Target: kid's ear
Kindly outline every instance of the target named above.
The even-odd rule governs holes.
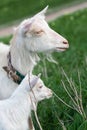
[[[36,85],[41,75],[42,74],[37,74],[39,75],[35,77],[31,80],[33,81],[30,81],[30,85],[31,89]]]
[[[30,83],[31,90],[34,86],[35,86],[39,79],[39,77],[35,77]]]

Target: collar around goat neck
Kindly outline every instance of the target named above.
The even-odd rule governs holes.
[[[11,53],[9,52],[7,56],[8,62],[8,66],[4,66],[3,69],[8,73],[6,74],[10,77],[8,78],[11,78],[15,83],[20,84],[22,80],[23,80],[25,76],[23,75],[19,72],[12,66],[11,59]]]

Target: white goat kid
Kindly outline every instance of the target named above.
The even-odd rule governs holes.
[[[28,122],[27,124],[28,118],[31,114],[31,110],[36,109],[37,107],[37,103],[42,100],[46,98],[50,98],[52,95],[52,91],[44,85],[43,81],[39,78],[36,76],[32,76],[30,80],[30,87],[29,84],[28,79],[28,75],[27,75],[19,86],[15,91],[10,98],[2,101],[0,101],[0,130],[27,130],[28,128]],[[31,100],[32,98],[32,102]]]
[[[69,46],[67,40],[57,33],[50,28],[45,20],[45,15],[47,8],[47,7],[39,13],[32,17],[32,18],[24,20],[16,29],[14,33],[13,37],[10,43],[12,44],[9,46],[5,45],[1,43],[0,46],[0,99],[4,99],[9,97],[16,88],[18,85],[17,83],[13,82],[13,80],[7,76],[7,72],[5,70],[4,72],[3,66],[7,66],[10,68],[14,68],[16,71],[25,76],[30,70],[31,74],[34,67],[39,60],[38,53],[49,53],[54,51],[58,51],[58,52],[66,50]],[[8,60],[11,62],[10,65],[11,67],[8,66]],[[10,52],[10,58],[8,59],[7,56]],[[8,72],[9,74],[12,70]]]

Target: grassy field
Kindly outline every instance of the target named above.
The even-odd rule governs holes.
[[[62,79],[64,82],[64,83],[68,90],[69,94],[71,94],[72,98],[77,100],[78,97],[75,95],[72,89],[70,89],[70,85],[66,79],[63,72],[62,71],[61,67],[63,67],[64,70],[70,79],[72,79],[74,83],[75,84],[71,86],[74,88],[74,85],[77,90],[78,96],[79,94],[81,99],[80,90],[80,85],[82,88],[81,90],[82,94],[83,106],[85,113],[80,111],[80,114],[74,110],[66,106],[55,98],[55,97],[48,101],[45,101],[39,105],[39,109],[40,113],[39,112],[40,119],[42,123],[44,130],[65,130],[63,125],[60,120],[62,120],[67,130],[87,130],[87,105],[86,101],[87,97],[87,79],[86,81],[87,73],[87,9],[80,11],[70,15],[64,16],[50,23],[50,26],[55,30],[61,34],[69,40],[70,48],[66,52],[60,53],[55,53],[54,56],[56,60],[57,62],[58,60],[58,65],[46,62],[41,64],[37,71],[43,72],[43,77],[44,77],[44,73],[47,69],[47,76],[48,78],[43,78],[48,86],[60,97],[67,103],[72,106],[75,104],[73,102],[66,92],[61,81]],[[46,66],[46,68],[44,70],[40,67],[42,66]],[[79,101],[77,101],[77,104],[79,104]],[[80,73],[78,76],[78,72]],[[77,108],[77,106],[74,107]],[[80,79],[79,77],[80,74]],[[43,108],[45,109],[40,109]]]
[[[87,79],[86,81],[87,73],[87,9],[84,9],[86,10],[76,12],[76,13],[70,15],[64,16],[50,23],[50,25],[53,29],[61,34],[69,40],[70,48],[66,52],[60,53],[55,53],[54,56],[56,60],[57,62],[58,60],[58,65],[46,62],[44,63],[42,62],[38,68],[39,73],[40,72],[42,71],[43,72],[43,76],[42,76],[47,85],[60,97],[67,103],[72,106],[75,106],[75,109],[79,107],[77,106],[81,107],[81,101],[80,103],[81,96],[80,91],[81,89],[83,105],[84,111],[82,113],[79,109],[80,113],[80,114],[74,110],[66,106],[56,98],[55,97],[48,101],[46,101],[42,102],[39,106],[39,113],[40,119],[42,123],[44,130],[65,130],[63,125],[61,121],[59,120],[62,120],[67,130],[87,130],[87,101],[86,103],[87,95]],[[75,104],[73,102],[66,92],[61,81],[62,79],[69,93],[76,102],[79,105],[74,105]],[[73,81],[72,90],[71,88],[71,84],[69,83],[64,75],[64,73],[61,68],[62,67],[70,79],[70,81]],[[47,71],[47,78],[44,78],[44,76],[46,69]],[[73,93],[74,87],[74,85],[77,91],[77,93],[76,95],[74,91]],[[44,64],[46,67],[43,71],[41,65],[44,67]],[[79,95],[79,100],[77,95]],[[78,98],[78,102],[77,100]]]
[[[45,0],[47,1],[43,0],[37,0],[39,1],[35,0],[4,0],[2,1],[0,0],[0,24],[8,23],[10,22],[18,19],[19,20],[21,18],[29,16],[41,10],[46,6],[49,5],[50,8],[59,7],[63,5],[65,6],[65,5],[70,3],[73,2],[79,2],[81,1],[82,2],[87,0],[65,0],[67,1],[63,0]]]
[[[35,69],[34,73],[37,73],[42,72],[42,78],[45,82],[45,84],[49,87],[60,97],[68,104],[73,107],[73,104],[75,107],[75,109],[78,108],[80,112],[78,113],[77,111],[70,108],[65,105],[54,96],[49,100],[44,101],[39,104],[38,109],[38,116],[40,121],[43,128],[43,130],[87,130],[87,102],[86,104],[87,98],[87,49],[87,9],[81,11],[79,11],[70,15],[67,15],[53,21],[50,24],[51,27],[58,32],[68,39],[70,46],[70,47],[66,52],[58,53],[54,53],[53,55],[58,63],[58,64],[49,63],[48,61],[41,61],[40,63]],[[62,80],[67,88],[69,93],[75,101],[76,101],[77,105],[74,105],[73,101],[72,100],[66,92],[61,81]],[[65,72],[72,82],[72,79],[74,83],[70,82],[69,84],[64,74],[64,72],[62,71],[62,67],[63,68]],[[77,95],[80,95],[80,100],[81,98],[81,94],[82,92],[82,100],[83,108],[79,105],[80,101]],[[6,38],[6,42],[8,43],[10,38]],[[38,126],[35,122],[36,130],[38,130]],[[77,93],[75,90],[76,87]],[[75,91],[76,95],[74,93]],[[72,88],[71,86],[72,83]],[[84,107],[84,112],[83,110]],[[81,93],[80,92],[81,89]]]

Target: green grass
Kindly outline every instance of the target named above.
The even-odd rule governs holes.
[[[80,86],[78,76],[78,69],[79,71],[81,76],[82,90],[83,100],[83,104],[86,114],[87,114],[86,106],[87,92],[87,79],[86,81],[87,73],[87,8],[86,10],[80,11],[70,15],[64,16],[50,23],[50,26],[55,30],[61,34],[69,40],[70,48],[65,52],[57,54],[59,53],[55,53],[54,56],[57,61],[58,61],[58,65],[46,62],[46,66],[48,78],[44,78],[44,70],[42,70],[41,66],[45,67],[44,66],[43,62],[42,65],[40,63],[39,67],[36,67],[37,73],[42,71],[43,73],[43,75],[42,76],[47,85],[60,97],[69,104],[72,105],[72,103],[70,99],[67,95],[65,91],[61,82],[62,79],[64,81],[66,86],[69,85],[66,80],[63,74],[62,75],[61,67],[63,67],[67,75],[73,79],[76,85],[78,91]],[[53,100],[53,98],[48,101],[46,101],[42,102],[39,106],[39,117],[42,123],[44,130],[62,130],[62,128],[58,120],[57,114],[58,115],[60,119],[64,121],[65,127],[66,125],[67,130],[87,130],[87,121],[80,116],[77,112],[67,107],[55,98]]]
[[[9,42],[12,37],[12,35],[6,37],[5,38],[3,37],[0,38],[0,41],[2,41],[6,44],[9,44]]]
[[[34,73],[37,73],[42,72],[42,78],[47,86],[51,88],[54,92],[66,102],[71,105],[72,105],[72,102],[66,93],[61,82],[61,80],[63,80],[65,84],[65,85],[69,87],[69,85],[64,75],[62,73],[61,68],[62,66],[68,76],[74,80],[77,90],[79,91],[80,84],[79,83],[78,74],[78,70],[79,70],[81,77],[82,90],[83,100],[83,106],[86,113],[87,116],[87,113],[87,67],[87,9],[84,10],[80,11],[79,11],[70,15],[67,15],[55,20],[50,23],[50,25],[53,29],[61,34],[68,39],[70,46],[70,47],[66,52],[58,53],[54,53],[54,58],[55,56],[56,61],[58,61],[58,65],[45,61],[45,65],[47,72],[47,77],[49,78],[45,78],[45,73],[44,64],[42,60],[35,69]],[[62,130],[61,124],[59,123],[58,118],[60,118],[63,122],[64,120],[64,124],[67,129],[68,130],[87,130],[87,121],[79,114],[76,111],[69,108],[62,103],[57,99],[54,97],[49,100],[42,101],[39,105],[38,108],[38,116],[43,128],[43,130]],[[38,127],[35,121],[36,130],[38,130]],[[71,92],[73,99],[74,97],[74,96]]]
[[[50,8],[59,7],[62,5],[66,5],[67,3],[76,2],[76,1],[79,2],[79,1],[83,2],[83,0],[65,0],[67,1],[63,0],[0,0],[0,24],[8,23],[14,21],[14,20],[18,20],[24,17],[26,17],[36,13],[37,12],[41,10],[46,6],[49,5]]]

